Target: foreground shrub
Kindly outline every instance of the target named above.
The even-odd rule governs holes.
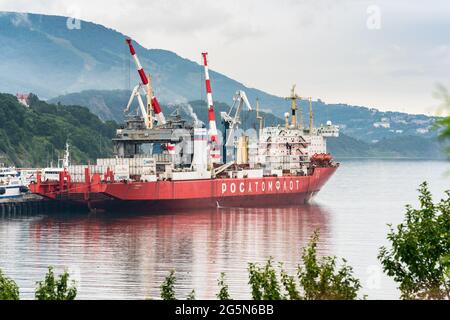
[[[69,273],[65,271],[56,279],[53,271],[53,267],[50,266],[44,280],[37,282],[37,288],[35,294],[35,298],[38,300],[74,300],[77,294],[77,290],[76,287],[74,280],[69,287]]]
[[[317,250],[318,234],[316,231],[310,240],[307,247],[303,249],[302,258],[302,265],[299,265],[296,277],[288,274],[283,268],[283,263],[279,264],[279,276],[278,276],[271,257],[265,265],[261,267],[257,264],[249,263],[249,283],[251,287],[253,300],[275,300],[286,299],[297,300],[301,299],[310,300],[337,299],[349,300],[356,299],[361,286],[359,280],[353,276],[353,269],[347,265],[345,259],[339,269],[336,262],[337,258],[333,256],[329,256],[317,259]]]
[[[228,288],[228,286],[225,281],[225,274],[223,271],[220,275],[220,278],[218,279],[219,293],[215,296],[220,300],[232,300],[229,293]]]
[[[0,300],[19,300],[19,289],[17,285],[13,280],[9,278],[4,275],[1,269],[0,270]]]
[[[426,181],[420,185],[419,192],[420,209],[414,209],[410,205],[406,206],[406,212],[404,222],[398,225],[395,229],[391,226],[387,237],[390,243],[390,247],[381,247],[378,257],[383,266],[383,270],[398,283],[402,299],[450,299],[450,191],[446,192],[447,198],[437,203],[433,203]]]
[[[163,300],[176,300],[175,292],[175,288],[174,287],[176,282],[175,271],[171,270],[169,274],[165,279],[161,286],[160,287],[160,295]]]

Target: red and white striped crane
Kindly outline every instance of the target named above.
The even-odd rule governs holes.
[[[147,100],[147,105],[149,110],[150,104],[154,111],[156,116],[158,120],[158,124],[165,124],[166,122],[164,115],[157,99],[153,94],[152,87],[148,78],[138,58],[134,48],[132,44],[132,40],[127,37],[126,41],[129,47],[130,52],[134,60],[141,80],[141,84],[134,89],[131,97],[130,98],[130,102],[131,102],[134,96],[136,96],[140,99],[139,91],[141,86],[145,86],[146,90]],[[151,126],[151,115],[149,115],[150,110],[144,113],[142,109],[141,102],[140,104],[141,108],[147,128]],[[129,104],[126,109],[130,109],[129,108],[130,103]]]
[[[218,144],[218,136],[214,110],[212,94],[211,85],[209,77],[209,71],[207,59],[207,51],[202,53],[203,58],[205,77],[206,92],[208,107],[209,135],[211,145],[210,154],[211,159],[212,163],[216,163],[220,162],[220,150]]]

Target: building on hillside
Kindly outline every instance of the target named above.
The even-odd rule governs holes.
[[[381,121],[377,122],[375,122],[373,123],[373,127],[378,128],[390,128],[390,123],[388,118],[382,118]]]
[[[29,94],[22,93],[18,93],[17,92],[16,97],[19,103],[23,104],[24,106],[29,107],[28,101],[30,94],[28,93]]]
[[[429,132],[429,128],[418,128],[417,127],[416,132],[420,134],[425,134]]]

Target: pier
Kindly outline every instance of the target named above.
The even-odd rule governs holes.
[[[20,198],[10,199],[0,199],[0,216],[20,214],[40,214],[57,212],[63,209],[62,205],[58,202],[49,200],[42,197],[38,195],[32,194],[27,194]]]

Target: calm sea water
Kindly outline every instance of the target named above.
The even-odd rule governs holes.
[[[48,265],[55,266],[57,273],[67,267],[78,283],[79,299],[131,299],[158,298],[159,287],[169,270],[176,269],[178,298],[183,298],[194,288],[198,298],[214,299],[217,292],[217,279],[221,271],[226,273],[232,298],[249,298],[247,262],[264,262],[270,255],[277,261],[283,261],[287,269],[294,273],[302,249],[315,229],[320,229],[319,254],[345,257],[363,283],[363,292],[370,299],[396,299],[398,295],[395,283],[384,275],[376,257],[380,246],[386,244],[387,224],[402,222],[405,204],[417,205],[417,188],[422,181],[427,180],[436,199],[444,196],[444,189],[450,189],[449,163],[434,161],[343,160],[340,168],[316,198],[313,204],[294,208],[242,209],[226,209],[151,215],[136,215],[131,212],[118,215],[59,214],[32,216],[0,216],[0,268],[20,285],[22,298],[32,298],[36,281],[43,278]]]

